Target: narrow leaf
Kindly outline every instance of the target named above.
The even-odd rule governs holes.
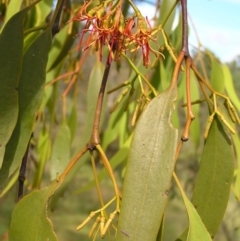
[[[224,88],[224,78],[222,69],[222,65],[210,52],[211,66],[211,76],[210,80],[211,84],[214,89],[215,90],[221,93],[223,92]]]
[[[73,44],[75,39],[74,40],[73,32],[77,32],[77,27],[78,25],[75,21],[72,26],[72,30],[70,34],[69,31],[70,26],[68,25],[65,26],[58,34],[54,40],[53,48],[52,48],[50,53],[49,56],[49,61],[47,67],[47,71],[49,71],[54,68],[67,56],[69,51]]]
[[[53,4],[53,0],[42,0],[37,4],[36,3],[35,7],[28,16],[28,20],[26,24],[26,29],[35,27],[36,26],[41,26],[45,24],[46,24],[46,20],[50,13],[51,13]],[[24,40],[24,52],[36,38],[40,35],[41,31],[35,31],[25,35]]]
[[[190,241],[212,241],[212,240],[208,232],[201,219],[193,205],[189,200],[185,194],[176,175],[174,173],[174,177],[182,196],[186,207],[189,219],[189,225],[188,232],[186,233],[183,234],[185,235],[181,238],[176,240],[179,241],[183,240]]]
[[[45,79],[45,70],[47,62],[48,57],[48,53],[51,45],[51,29],[47,29],[47,30],[43,32],[29,48],[24,55],[23,60],[23,64],[21,76],[19,82],[18,90],[19,94],[19,114],[16,126],[9,142],[6,147],[6,152],[4,157],[4,161],[2,167],[0,171],[0,182],[4,181],[9,175],[13,173],[20,164],[23,156],[27,147],[28,142],[31,135],[37,111],[40,107],[43,96]]]
[[[161,3],[160,13],[159,15],[158,24],[163,24],[163,23],[168,15],[172,6],[174,5],[175,1],[176,0],[163,0]],[[176,10],[175,8],[169,17],[164,27],[164,31],[165,29],[167,36],[171,32],[174,19]],[[158,43],[161,44],[159,43],[163,44],[163,42]]]
[[[232,143],[231,142],[223,127],[222,122],[216,117],[213,122],[206,141],[204,147],[200,162],[200,166],[195,184],[192,202],[202,220],[211,236],[214,237],[221,224],[228,202],[234,170],[234,159]],[[187,231],[178,239],[184,241],[185,239]]]
[[[199,214],[212,237],[215,235],[222,221],[227,205],[229,197],[234,170],[234,160],[233,147],[230,138],[226,133],[220,120],[216,117],[213,122],[207,139],[203,151],[200,164],[200,167],[195,184],[192,202]]]
[[[152,241],[156,241],[167,200],[167,195],[169,188],[174,167],[174,163],[177,140],[177,131],[172,127],[171,120],[171,115],[174,107],[173,103],[177,97],[177,92],[176,88],[170,88],[152,100],[142,114],[136,126],[131,145],[126,171],[123,188],[123,196],[116,240],[121,241],[127,240],[140,241],[145,240]]]
[[[235,89],[234,86],[232,76],[230,72],[229,67],[227,65],[223,65],[223,67],[222,68],[225,81],[225,88],[228,95],[235,106],[240,113],[240,99],[239,99]]]
[[[13,16],[6,24],[1,33],[0,38],[0,77],[1,75],[0,82],[0,104],[1,102],[0,109],[0,157],[4,158],[5,147],[10,138],[17,121],[18,113],[18,90],[17,92],[18,83],[21,72],[22,63],[23,45],[23,21],[28,11],[33,5],[24,9]],[[0,159],[0,164],[2,163],[2,159]]]
[[[34,180],[32,186],[34,188],[39,188],[42,180],[42,177],[47,160],[49,160],[51,152],[51,139],[48,130],[47,131],[45,126],[44,126],[41,131],[38,138],[37,150],[38,154],[38,159],[37,168],[35,173]]]
[[[71,142],[73,142],[76,132],[78,123],[77,122],[77,110],[76,105],[74,102],[71,113],[68,120],[68,125],[70,130],[71,136]]]
[[[51,176],[52,180],[56,179],[58,175],[60,175],[64,170],[68,163],[70,159],[70,131],[68,126],[64,123],[59,127],[58,133],[55,140],[53,144],[51,160]]]

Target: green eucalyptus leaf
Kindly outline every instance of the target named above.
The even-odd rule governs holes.
[[[178,50],[179,52],[182,44],[182,39],[178,36],[181,36],[182,32],[182,14],[180,11],[179,17],[178,24],[172,33],[171,33],[170,37],[172,45],[173,47],[174,45],[174,50],[177,54],[178,52]]]
[[[50,136],[48,131],[45,126],[44,126],[41,131],[38,138],[37,148],[38,156],[38,160],[37,167],[34,178],[33,184],[32,185],[34,189],[36,187],[39,188],[42,180],[42,177],[47,160],[49,160],[51,152],[51,147],[52,145]]]
[[[175,3],[177,1],[173,0],[163,0],[162,2],[161,0],[160,16],[159,14],[158,24],[163,24],[163,21],[165,21],[172,7]],[[164,27],[164,29],[167,35],[170,34],[175,16],[176,8],[172,11],[172,12],[170,16],[168,18],[166,23]],[[159,44],[162,45],[164,43],[162,38],[158,39],[160,40]]]
[[[211,237],[203,223],[198,213],[191,202],[189,200],[185,194],[176,176],[175,175],[175,180],[181,193],[182,197],[184,201],[185,206],[187,210],[189,221],[189,226],[188,230],[176,241],[184,241],[182,240],[191,241],[212,241]]]
[[[37,111],[40,107],[43,96],[44,91],[45,77],[45,70],[48,58],[48,54],[51,44],[51,29],[45,30],[28,49],[23,57],[23,61],[22,72],[20,77],[18,89],[19,95],[19,114],[16,126],[12,134],[11,138],[6,147],[6,150],[2,167],[0,171],[0,182],[4,181],[9,175],[13,173],[20,164],[26,150],[31,134],[32,133]]]
[[[221,121],[216,117],[215,117],[206,140],[200,162],[200,166],[195,184],[192,202],[203,222],[211,236],[214,237],[221,224],[228,202],[234,170],[234,162],[233,147],[230,139],[224,129]],[[178,239],[184,241],[185,239],[187,231]]]
[[[236,157],[237,161],[237,169],[235,170],[234,179],[235,179],[234,181],[233,190],[236,197],[239,202],[240,202],[240,135],[232,135],[232,139],[234,144]]]
[[[51,166],[51,176],[52,180],[56,179],[58,175],[59,175],[63,172],[67,165],[70,159],[70,145],[71,137],[70,130],[67,124],[63,123],[60,127],[58,131],[58,133],[55,140],[53,144],[51,159],[50,158]]]
[[[77,119],[77,111],[76,104],[74,103],[72,108],[71,113],[68,120],[68,125],[70,130],[71,136],[71,142],[73,142],[77,129],[77,124],[78,126]]]
[[[38,26],[44,25],[46,24],[46,20],[52,9],[53,0],[43,0],[36,4],[33,10],[35,11],[31,11],[30,20],[29,18],[27,22],[28,24],[27,28],[32,28]],[[26,35],[24,39],[24,50],[26,50],[33,41],[39,36],[41,32],[39,31],[35,31]]]
[[[39,2],[35,7],[36,8],[35,25],[36,26],[46,23],[46,19],[50,13],[52,9],[53,1],[54,0],[43,0]]]
[[[44,188],[40,190],[36,190],[32,192],[28,195],[22,198],[15,207],[12,214],[10,223],[9,234],[9,241],[29,240],[34,241],[56,241],[58,240],[53,230],[53,226],[50,220],[47,216],[47,205],[50,198],[56,189],[58,185],[55,181],[50,187]]]
[[[177,130],[172,127],[171,118],[174,106],[173,102],[177,99],[177,91],[176,87],[172,87],[153,99],[148,105],[141,115],[134,132],[129,154],[123,188],[122,203],[118,224],[117,241],[131,240],[136,241],[148,240],[149,241],[156,241],[167,201],[167,195],[170,185],[175,162],[175,154],[177,143]]]
[[[128,100],[125,98],[113,113],[111,113],[106,130],[104,131],[102,139],[102,146],[105,151],[109,145],[118,137],[121,135],[121,138],[119,138],[119,143],[123,144],[125,142],[124,139],[125,139],[123,136],[126,129],[126,123],[128,120],[127,115],[126,117],[127,113],[125,110],[126,105]]]
[[[215,90],[221,93],[222,93],[224,89],[224,85],[225,83],[222,69],[222,65],[219,60],[218,60],[210,53],[209,53],[211,61],[211,75],[210,80],[211,84],[214,89]]]
[[[17,183],[19,176],[19,170],[16,170],[12,175],[10,178],[10,179],[4,189],[0,191],[0,198],[1,198],[12,189],[13,186]]]
[[[212,237],[215,235],[221,223],[228,203],[234,170],[234,160],[233,147],[230,138],[224,129],[221,121],[216,117],[213,122],[204,147],[200,163],[200,167],[195,184],[192,202],[199,214]]]
[[[64,26],[62,30],[59,32],[54,40],[53,47],[50,52],[49,57],[49,61],[47,67],[47,71],[49,71],[54,68],[67,56],[69,51],[73,44],[75,40],[73,34],[72,35],[73,32],[77,32],[77,28],[78,24],[75,22],[76,23],[73,23],[71,32],[70,34],[69,31],[70,26],[68,25]]]
[[[223,65],[222,68],[225,81],[225,89],[228,95],[238,111],[240,112],[240,100],[237,95],[236,90],[234,87],[232,76],[228,66],[227,65]]]
[[[0,166],[1,166],[3,159],[5,151],[6,145],[10,138],[17,122],[18,115],[19,109],[18,92],[17,88],[21,72],[23,57],[22,59],[23,49],[23,22],[25,17],[27,13],[31,8],[35,4],[33,4],[12,16],[6,24],[1,33],[0,38],[0,77],[1,75],[0,82],[0,117],[1,115],[0,122]],[[0,172],[0,179],[1,181],[3,173]],[[8,172],[3,175],[8,177]]]

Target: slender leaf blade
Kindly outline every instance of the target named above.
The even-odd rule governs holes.
[[[224,89],[224,85],[225,83],[222,69],[222,65],[219,60],[217,60],[210,52],[211,66],[211,77],[210,81],[212,86],[214,89],[215,90],[221,93],[222,93]]]
[[[214,237],[221,224],[228,202],[234,171],[234,160],[233,147],[229,137],[225,131],[221,122],[217,117],[215,117],[208,135],[208,137],[205,143],[200,163],[200,167],[198,172],[193,194],[192,202],[212,238]],[[187,240],[186,235],[187,231],[186,230],[178,240]]]
[[[235,89],[234,86],[232,76],[230,72],[229,67],[227,65],[223,65],[222,68],[225,81],[225,87],[226,91],[230,98],[233,103],[239,112],[240,112],[240,99],[239,99]]]
[[[0,182],[3,182],[9,175],[13,173],[20,164],[23,156],[27,147],[28,142],[32,132],[33,126],[35,120],[35,116],[37,111],[40,107],[43,96],[44,91],[45,77],[46,75],[45,70],[48,58],[48,54],[51,44],[51,31],[52,30],[48,29],[43,32],[29,48],[24,55],[23,60],[23,64],[21,76],[19,82],[18,90],[19,94],[19,114],[16,126],[13,132],[10,140],[6,147],[6,150],[2,167],[0,171]]]
[[[184,203],[186,207],[189,219],[189,227],[187,231],[188,232],[185,232],[181,238],[177,239],[177,241],[183,241],[181,240],[192,241],[212,241],[211,237],[203,223],[198,213],[191,202],[189,200],[185,194],[175,174],[174,177],[180,191],[184,201]]]
[[[49,133],[45,126],[44,126],[41,131],[38,137],[37,150],[38,154],[39,153],[38,157],[38,161],[36,170],[32,186],[34,188],[39,188],[41,183],[44,170],[46,162],[49,160],[51,154],[52,144],[51,138]]]
[[[23,44],[23,21],[30,7],[28,7],[19,12],[13,16],[6,24],[1,33],[0,38],[0,79],[0,104],[1,102],[0,109],[0,157],[4,158],[5,147],[10,138],[17,121],[18,113],[18,90],[17,92],[18,82],[20,77],[22,64]],[[0,164],[2,163],[2,159],[0,159]]]
[[[195,184],[192,202],[199,214],[212,237],[215,235],[222,221],[228,202],[234,171],[234,160],[233,147],[230,139],[224,129],[220,120],[216,117],[213,122],[207,139],[205,144],[200,163],[200,167]]]
[[[70,143],[71,139],[70,135],[70,130],[66,123],[63,123],[60,127],[57,135],[55,140],[53,144],[51,160],[50,159],[51,165],[51,176],[52,180],[56,179],[58,175],[60,175],[64,170],[68,163],[70,159]]]

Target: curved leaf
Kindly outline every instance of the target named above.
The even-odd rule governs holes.
[[[235,89],[234,86],[231,73],[230,72],[229,67],[227,65],[223,65],[222,68],[225,81],[225,87],[226,91],[230,98],[233,103],[238,111],[240,112],[240,99],[239,99]]]
[[[52,10],[53,0],[43,0],[36,4],[34,9],[31,12],[29,18],[27,22],[28,24],[29,25],[25,27],[27,28],[32,28],[36,26],[40,26],[46,24],[46,20],[48,16]],[[24,51],[28,48],[31,43],[39,36],[41,32],[39,31],[35,31],[25,35],[24,40]]]
[[[200,163],[200,167],[195,184],[192,202],[199,214],[212,237],[215,235],[222,221],[227,205],[229,197],[234,170],[234,160],[233,147],[231,141],[229,137],[226,133],[220,120],[216,117],[213,122],[207,139],[204,147]]]
[[[4,181],[9,175],[13,173],[20,164],[23,156],[27,147],[28,142],[31,135],[37,111],[40,107],[43,96],[45,80],[45,70],[47,62],[48,57],[48,53],[51,45],[51,29],[47,29],[47,30],[43,32],[29,48],[24,55],[23,59],[23,63],[21,76],[19,82],[18,90],[19,94],[19,114],[16,126],[10,140],[7,145],[3,163],[2,167],[0,171],[0,182]]]
[[[174,107],[173,103],[177,97],[177,91],[175,87],[167,90],[152,100],[141,115],[136,127],[130,149],[123,188],[123,196],[116,240],[119,241],[129,240],[138,241],[146,240],[151,241],[156,241],[162,218],[167,200],[167,193],[169,188],[174,167],[174,163],[177,140],[177,131],[172,127],[171,120],[171,115]]]
[[[0,77],[1,75],[0,82],[0,117],[0,157],[4,158],[3,157],[5,152],[5,147],[10,138],[17,121],[18,113],[18,95],[17,88],[19,79],[21,72],[22,61],[23,47],[23,21],[28,11],[33,5],[30,6],[24,9],[13,16],[6,24],[0,35]],[[2,159],[0,159],[0,164],[2,163]]]
[[[39,188],[42,180],[42,176],[44,171],[45,163],[46,165],[47,160],[49,160],[51,152],[51,146],[52,142],[51,141],[50,134],[44,125],[38,137],[37,150],[38,154],[39,152],[38,158],[38,162],[35,174],[34,179],[32,186],[32,188]]]
[[[174,173],[174,177],[182,196],[186,207],[189,219],[189,227],[187,232],[185,232],[182,238],[176,240],[179,241],[183,240],[190,241],[212,241],[212,240],[209,234],[200,217],[198,213],[191,202],[189,200],[182,189],[177,177]]]
[[[51,186],[43,189],[34,191],[20,200],[13,211],[11,218],[9,232],[9,240],[12,241],[26,240],[37,241],[57,241],[57,237],[53,230],[52,224],[50,220],[47,216],[47,204],[51,196],[56,189],[58,185],[55,181]]]
[[[221,121],[216,117],[213,122],[206,141],[201,158],[200,167],[195,184],[192,202],[202,220],[211,236],[214,237],[222,221],[227,205],[229,197],[234,170],[234,160],[233,149],[231,141],[224,129]],[[180,238],[179,240],[186,240],[186,231]]]

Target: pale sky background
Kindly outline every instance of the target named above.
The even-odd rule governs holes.
[[[226,62],[230,61],[240,54],[240,0],[188,0],[188,11],[193,21],[199,37],[201,42],[203,46],[209,48],[216,56],[220,58],[221,61]],[[139,9],[143,10],[143,15],[149,15],[149,13],[153,12],[151,5],[147,4],[141,4]],[[197,40],[193,31],[194,30],[190,30],[189,43],[197,47]],[[190,27],[191,29],[191,23],[189,20]]]

